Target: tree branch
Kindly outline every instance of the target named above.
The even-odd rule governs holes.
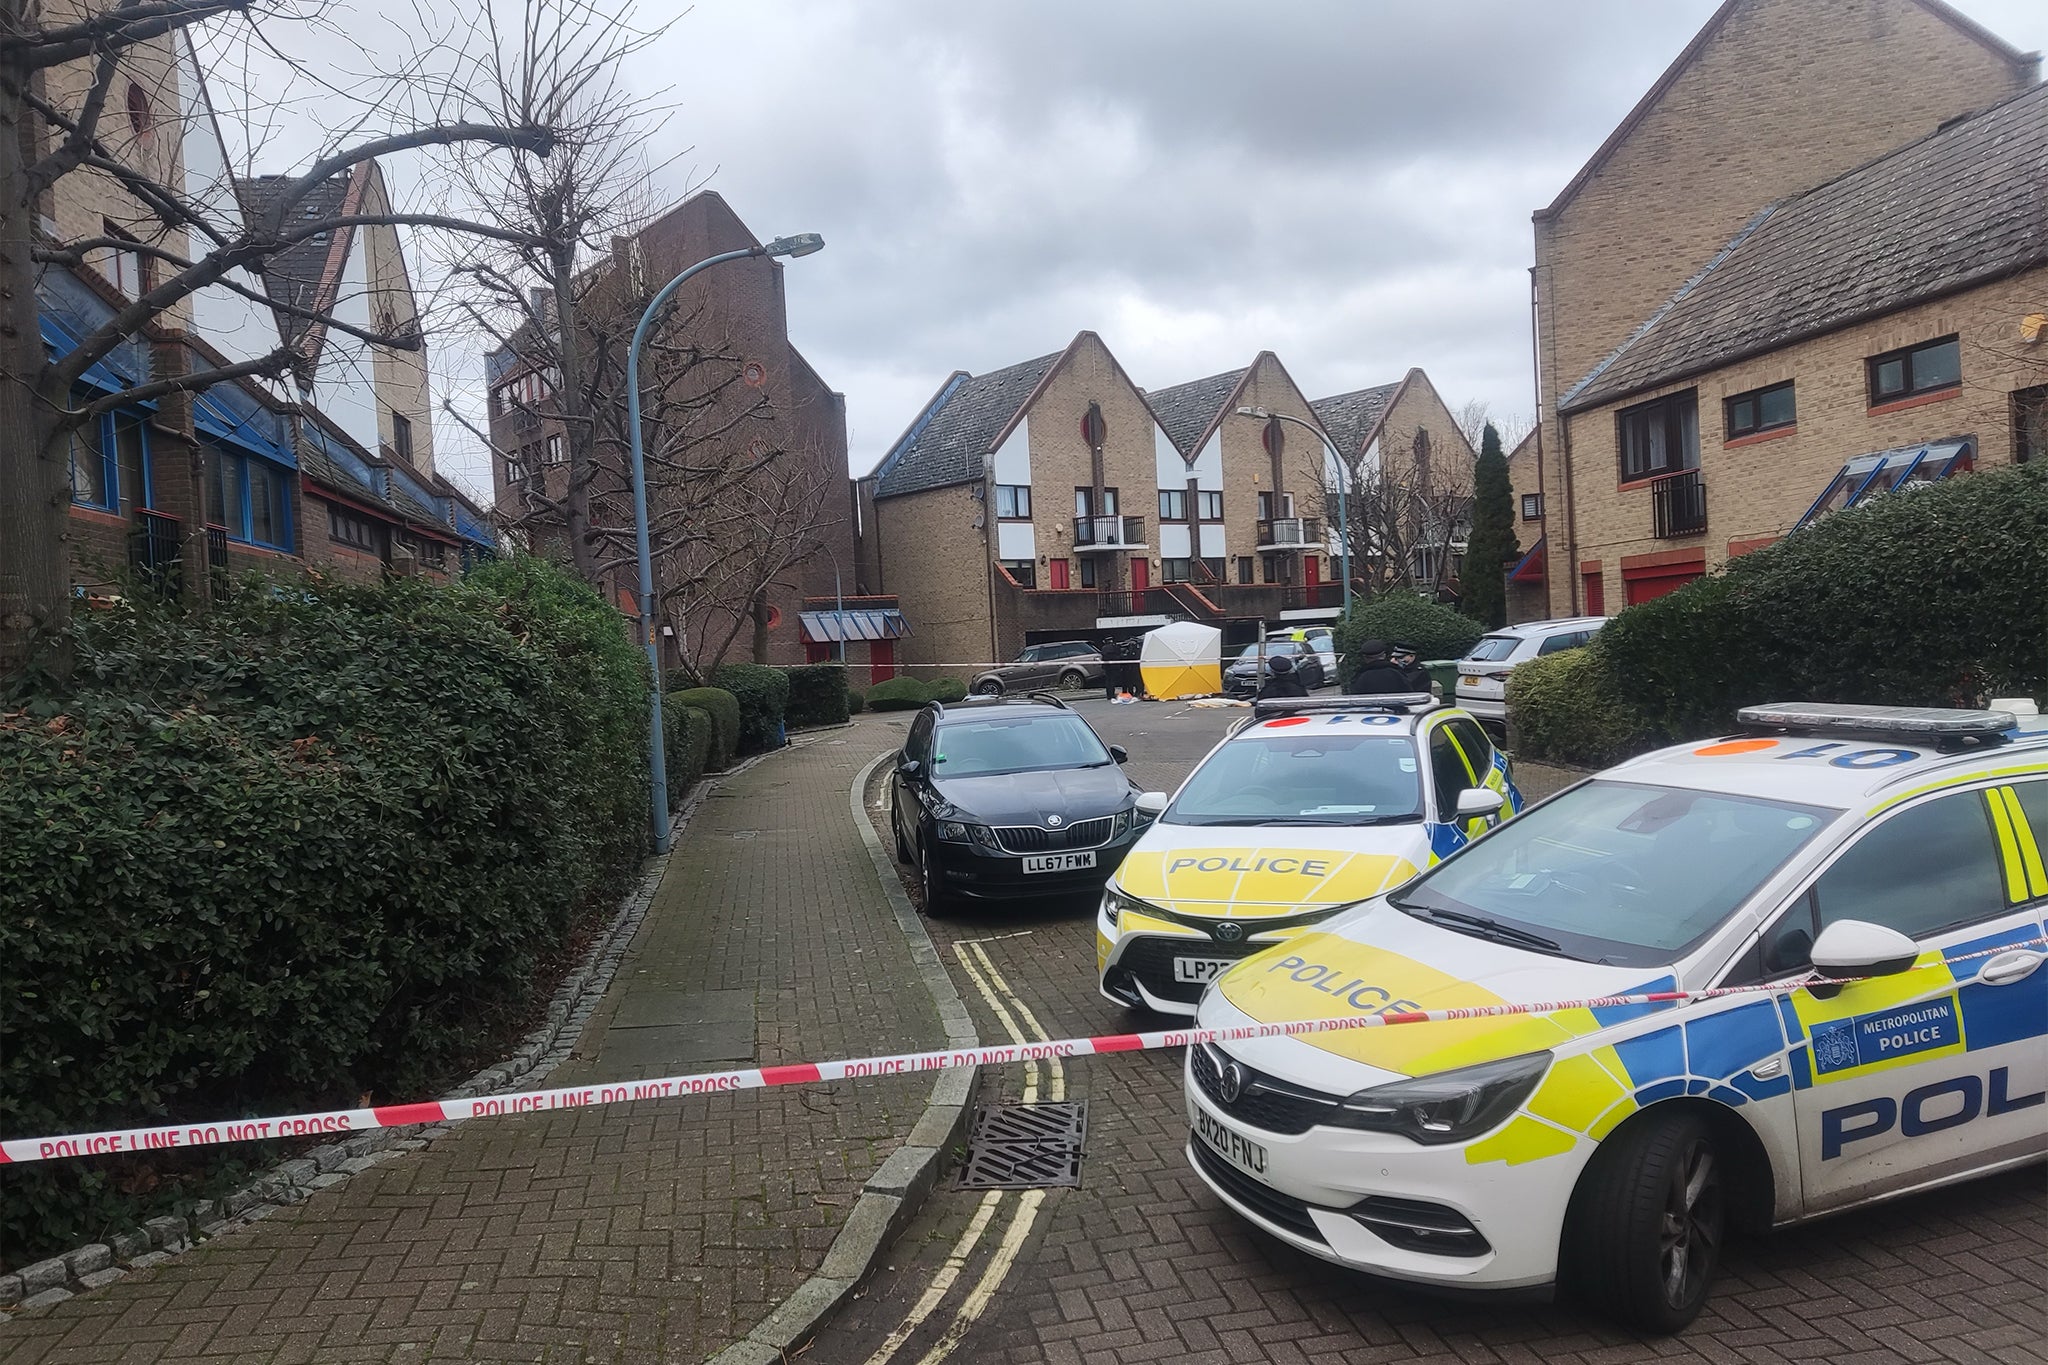
[[[54,28],[0,34],[0,56],[31,70],[41,70],[81,59],[96,52],[112,53],[222,14],[249,9],[255,0],[157,0],[153,3],[138,3],[96,13],[78,22]]]

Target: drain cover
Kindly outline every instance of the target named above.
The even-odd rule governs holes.
[[[967,1158],[957,1177],[958,1189],[1015,1189],[1078,1186],[1086,1131],[1086,1101],[1001,1105],[977,1111],[969,1137]]]

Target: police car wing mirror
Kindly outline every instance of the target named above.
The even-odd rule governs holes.
[[[1476,818],[1497,819],[1504,806],[1503,794],[1490,788],[1469,788],[1459,794],[1456,804],[1456,813],[1460,821]]]
[[[1162,791],[1148,791],[1140,794],[1136,799],[1135,806],[1139,813],[1148,819],[1155,820],[1161,815],[1170,803],[1170,794]]]
[[[1844,919],[1827,925],[1813,944],[1810,957],[1814,969],[1823,976],[1845,980],[1852,980],[1897,974],[1911,968],[1920,951],[1914,940],[1892,928],[1867,922]]]

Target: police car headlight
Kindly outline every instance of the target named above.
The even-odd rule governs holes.
[[[1326,1123],[1337,1126],[1398,1133],[1427,1146],[1471,1139],[1499,1125],[1528,1098],[1549,1068],[1553,1054],[1544,1051],[1437,1074],[1391,1082],[1352,1094]]]
[[[1149,903],[1128,895],[1112,886],[1106,886],[1102,906],[1103,915],[1111,926],[1119,925],[1122,913],[1128,912],[1143,915],[1149,914],[1157,916],[1158,912]]]

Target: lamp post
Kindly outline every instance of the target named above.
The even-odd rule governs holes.
[[[822,249],[825,243],[819,234],[805,233],[776,238],[766,244],[717,254],[693,264],[665,284],[645,308],[630,342],[627,364],[629,442],[634,511],[641,633],[650,668],[651,686],[650,727],[651,815],[657,852],[668,852],[670,845],[661,679],[657,638],[654,629],[654,582],[651,555],[641,414],[639,368],[641,349],[654,321],[676,289],[699,272],[723,262],[753,257],[804,256]]]
[[[1313,433],[1330,456],[1338,475],[1338,512],[1340,541],[1343,547],[1342,594],[1342,609],[1347,616],[1352,606],[1352,547],[1349,539],[1347,499],[1348,472],[1339,452],[1319,426],[1297,416],[1274,412],[1263,407],[1245,406],[1236,409],[1236,414],[1261,420],[1278,420],[1306,428]]]

